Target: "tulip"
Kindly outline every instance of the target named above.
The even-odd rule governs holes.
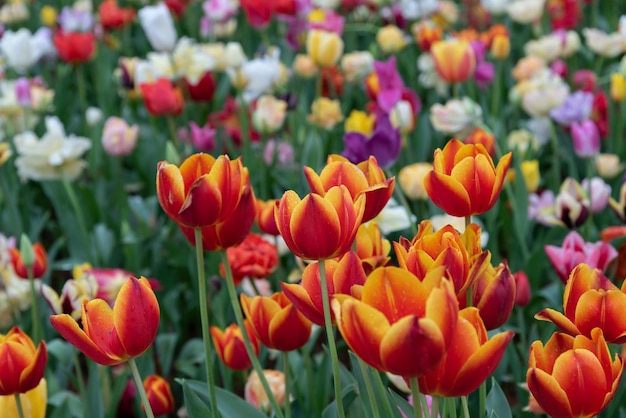
[[[109,30],[122,28],[132,23],[137,15],[133,8],[123,8],[119,7],[116,0],[104,0],[98,8],[98,14],[100,18],[100,22],[105,30]]]
[[[76,64],[85,62],[91,59],[95,51],[96,46],[94,34],[89,32],[82,33],[80,32],[65,32],[60,30],[56,32],[53,38],[53,42],[61,59],[62,60],[68,63]]]
[[[109,117],[104,125],[102,137],[102,145],[107,154],[114,156],[122,156],[131,154],[135,148],[139,132],[139,126],[135,124],[131,126],[124,119],[117,117]]]
[[[104,299],[96,299],[89,301],[83,301],[82,310],[82,330],[72,317],[66,314],[54,315],[50,317],[51,324],[62,336],[96,363],[104,365],[115,365],[142,355],[152,344],[157,334],[160,316],[160,311],[158,302],[148,280],[144,278],[138,279],[132,277],[122,286],[112,309]]]
[[[261,279],[266,278],[271,275],[278,265],[278,255],[276,247],[257,234],[251,233],[239,245],[227,248],[227,254],[233,277],[235,284],[239,284],[245,277],[252,279]]]
[[[282,126],[286,117],[287,107],[287,102],[276,98],[270,95],[264,95],[257,100],[255,108],[252,114],[252,122],[254,127],[259,133],[266,134],[271,134],[277,132]]]
[[[416,163],[403,167],[398,174],[398,181],[402,190],[409,199],[418,200],[424,200],[428,197],[424,185],[424,179],[426,176],[433,168],[432,164],[425,162],[420,163]]]
[[[422,23],[415,23],[411,29],[417,44],[423,52],[429,52],[432,46],[432,44],[442,39],[442,29],[438,26]]]
[[[348,346],[364,361],[378,370],[400,375],[406,378],[422,376],[437,367],[450,347],[453,340],[458,318],[458,307],[452,284],[443,277],[443,268],[433,269],[422,282],[410,272],[396,267],[384,267],[376,270],[370,275],[360,291],[361,300],[348,296],[336,295],[332,303],[338,327]]]
[[[615,154],[604,153],[600,153],[595,156],[594,161],[595,168],[597,172],[602,178],[607,179],[611,179],[617,176],[622,169],[623,168],[620,163],[620,157]]]
[[[225,155],[215,158],[208,154],[198,153],[190,156],[178,167],[165,161],[159,163],[157,169],[157,195],[161,206],[167,215],[177,223],[186,227],[195,228],[211,225],[221,222],[231,215],[238,206],[247,176],[240,159],[232,161]]]
[[[376,36],[376,42],[384,53],[393,54],[400,52],[407,44],[407,40],[403,31],[395,25],[388,25],[378,29]]]
[[[270,297],[257,296],[253,298],[241,295],[241,304],[251,327],[260,341],[269,348],[284,351],[291,351],[302,347],[309,339],[311,332],[311,321],[305,317],[283,292],[274,294]]]
[[[348,117],[344,123],[344,129],[346,132],[355,132],[360,133],[369,137],[373,132],[376,120],[376,115],[373,113],[367,113],[362,111],[356,110],[352,110]]]
[[[262,384],[256,371],[252,371],[248,377],[244,390],[244,396],[245,400],[256,408],[267,413],[271,410],[271,405]],[[286,402],[285,385],[285,377],[282,372],[275,370],[263,370],[263,374],[268,383],[270,389],[279,406],[281,406]]]
[[[611,362],[611,354],[601,330],[597,329],[592,332],[591,339],[581,335],[574,337],[560,333],[554,333],[545,346],[539,341],[535,341],[530,348],[529,365],[526,378],[529,389],[537,402],[548,415],[555,417],[592,417],[598,415],[609,403],[615,394],[622,376],[623,362],[620,356],[616,354],[615,359]]]
[[[270,22],[272,17],[276,10],[276,3],[262,0],[240,0],[240,6],[244,12],[247,20],[250,26],[256,29],[262,30],[265,29]]]
[[[41,278],[45,273],[47,269],[47,255],[45,249],[40,243],[35,243],[32,247],[32,251],[34,256],[34,260],[24,260],[22,253],[16,248],[12,248],[9,250],[11,257],[11,261],[15,274],[22,278],[29,279],[29,268],[31,268],[33,278]]]
[[[138,18],[149,42],[153,49],[160,52],[172,52],[177,42],[177,35],[172,16],[165,3],[161,2],[154,6],[145,6],[138,11]]]
[[[540,181],[539,160],[531,160],[529,161],[521,161],[520,167],[522,174],[524,178],[524,182],[528,193],[532,193],[536,192],[539,186]]]
[[[544,248],[549,260],[562,282],[566,283],[571,273],[578,264],[584,263],[593,268],[597,268],[601,271],[605,271],[610,263],[617,255],[617,251],[609,244],[605,242],[599,242],[595,243],[585,242],[584,238],[576,231],[571,231],[565,238],[561,247],[547,244]]]
[[[598,269],[593,269],[581,262],[572,272],[565,288],[563,299],[563,314],[549,308],[544,309],[535,316],[537,319],[552,322],[564,332],[573,336],[581,334],[591,338],[593,330],[597,327],[601,329],[605,339],[610,343],[623,344],[626,340],[626,320],[624,313],[626,306],[626,285],[620,290]]]
[[[258,227],[263,233],[275,236],[280,235],[276,222],[274,215],[274,208],[278,202],[277,198],[264,201],[257,199],[256,202],[257,213],[256,216],[256,222]]]
[[[212,339],[218,356],[223,363],[228,367],[234,370],[245,370],[251,367],[252,363],[246,351],[241,330],[236,324],[231,324],[224,331],[214,325],[210,329]],[[258,356],[260,349],[260,344],[254,333],[248,320],[245,320],[245,325],[254,353]]]
[[[184,107],[184,102],[182,94],[180,90],[172,85],[171,81],[166,78],[159,78],[157,81],[149,83],[141,83],[140,87],[145,105],[149,113],[155,116],[161,116],[166,115],[175,116],[180,114]]]
[[[359,195],[354,201],[347,186],[341,185],[332,187],[322,196],[313,192],[302,199],[293,191],[289,190],[284,194],[275,210],[275,217],[278,228],[288,248],[297,256],[304,259],[323,259],[334,258],[347,252],[351,247],[364,214],[365,206],[365,195]]]
[[[46,418],[46,407],[48,395],[47,390],[47,383],[45,378],[42,378],[36,387],[24,393],[19,393],[20,402],[24,413],[26,417],[35,418]],[[3,418],[21,418],[18,411],[15,396],[13,395],[9,395],[5,396],[0,396],[0,410]]]
[[[169,384],[163,377],[156,375],[150,375],[142,382],[151,408],[154,415],[156,416],[169,414],[174,411],[175,405],[174,398]]]
[[[600,137],[598,129],[595,123],[589,119],[585,119],[580,124],[576,122],[572,123],[571,127],[572,133],[572,137],[575,151],[578,156],[584,158],[588,158],[593,157],[599,153],[600,147]]]
[[[254,223],[256,213],[254,192],[246,179],[247,185],[243,187],[240,200],[236,208],[223,222],[201,227],[202,245],[204,251],[217,251],[238,245],[244,240],[249,233]],[[194,228],[187,227],[179,224],[179,227],[190,244],[195,246],[195,237]]]
[[[510,52],[510,39],[508,35],[498,34],[493,39],[491,45],[491,53],[493,57],[497,60],[503,60],[507,58]]]
[[[616,102],[622,102],[626,97],[626,78],[622,74],[618,73],[612,73],[611,75],[610,94],[612,99]]]
[[[343,53],[344,45],[343,41],[340,36],[336,33],[318,29],[313,29],[308,32],[306,43],[306,47],[307,53],[318,67],[324,68],[336,65]]]
[[[306,178],[312,192],[323,196],[333,187],[342,185],[346,187],[353,199],[357,200],[361,196],[365,197],[365,209],[362,222],[366,222],[376,217],[385,206],[391,197],[395,183],[395,177],[387,179],[383,171],[378,165],[376,158],[372,157],[358,164],[353,164],[343,157],[338,155],[329,155],[327,164],[318,176],[309,166],[304,168]]]
[[[466,396],[477,389],[496,369],[508,344],[514,335],[512,331],[501,332],[488,338],[487,332],[477,308],[471,307],[459,311],[459,316],[452,341],[449,349],[436,369],[419,378],[419,386],[421,393],[447,397],[453,397]]]
[[[23,394],[36,388],[39,384],[43,377],[47,361],[47,347],[45,341],[41,341],[36,349],[33,342],[28,335],[23,332],[19,327],[15,326],[5,335],[0,334],[0,396],[19,394]]]
[[[355,243],[357,255],[362,261],[365,273],[368,274],[378,267],[386,266],[390,260],[389,253],[391,249],[391,245],[389,241],[383,237],[381,230],[376,222],[370,222],[360,226],[358,230]]]
[[[41,285],[40,292],[42,296],[47,302],[54,314],[66,313],[71,315],[75,320],[79,320],[82,312],[82,304],[84,300],[88,301],[93,299],[97,296],[98,284],[93,274],[82,274],[65,282],[60,296],[50,287],[44,284]]]
[[[303,272],[301,285],[295,284],[281,283],[282,291],[306,317],[314,323],[320,326],[324,326],[323,306],[319,264],[315,262],[308,265]],[[349,251],[338,262],[334,260],[325,260],[325,267],[329,298],[339,294],[351,295],[354,286],[364,284],[366,280],[366,275],[361,261],[356,253]]]
[[[476,66],[476,59],[472,48],[469,42],[462,40],[451,39],[447,40],[441,40],[433,43],[430,50],[435,66],[436,71],[440,78],[449,83],[458,83],[466,81],[473,76]]]
[[[491,255],[488,251],[482,254],[472,268],[470,275],[473,279],[469,279],[474,283],[472,293],[473,305],[477,307],[486,329],[491,330],[495,329],[503,325],[509,318],[514,306],[516,293],[515,280],[506,262],[504,262],[495,267],[492,266],[490,261]]]
[[[484,146],[490,156],[495,156],[495,136],[490,132],[482,128],[477,127],[462,141],[466,144],[480,144]]]
[[[556,197],[554,206],[557,222],[570,229],[575,228],[583,224],[587,219],[591,210],[589,198],[581,186],[574,178],[567,177],[561,186],[559,193]]]
[[[515,282],[515,305],[520,307],[524,307],[530,302],[531,298],[531,289],[529,281],[527,276],[524,271],[519,271],[513,274]]]
[[[337,100],[332,100],[326,97],[319,97],[314,100],[311,105],[311,112],[307,117],[308,121],[321,127],[326,130],[332,130],[343,118],[341,107],[341,103]]]
[[[455,216],[464,217],[484,213],[493,207],[497,201],[502,188],[506,173],[511,163],[512,153],[507,153],[501,158],[496,167],[484,146],[480,145],[465,144],[453,138],[446,145],[443,150],[437,149],[434,156],[434,170],[424,179],[424,185],[429,196],[435,204],[449,214]]]
[[[190,99],[196,102],[212,102],[217,86],[215,79],[211,71],[206,71],[193,85],[186,76],[183,79]]]

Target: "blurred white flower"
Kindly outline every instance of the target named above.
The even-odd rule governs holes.
[[[544,11],[545,0],[517,0],[510,2],[507,6],[507,11],[510,19],[518,23],[526,24],[538,22],[541,18]]]
[[[2,54],[6,59],[8,66],[19,72],[23,72],[27,70],[39,60],[44,50],[38,46],[40,39],[32,35],[29,29],[22,28],[16,31],[7,30],[0,38],[0,49]]]
[[[419,72],[418,80],[422,86],[429,88],[434,87],[437,92],[440,96],[447,96],[448,85],[438,74],[435,67],[434,61],[430,53],[422,53],[417,60],[418,74]]]
[[[97,107],[91,106],[89,106],[86,110],[85,114],[85,118],[88,126],[94,126],[98,124],[103,118],[103,111]]]
[[[460,99],[453,99],[449,100],[443,105],[438,103],[432,106],[430,110],[430,120],[434,129],[446,134],[455,135],[460,134],[469,129],[473,128],[474,124],[482,120],[482,110],[479,105],[467,97]]]
[[[30,16],[28,8],[26,2],[12,2],[6,2],[0,9],[0,24],[11,24],[21,22],[27,20]]]
[[[146,6],[140,9],[138,13],[138,17],[141,25],[153,49],[160,52],[171,52],[175,47],[177,39],[177,35],[173,20],[168,8],[165,3],[161,2],[154,6]]]
[[[371,221],[377,223],[383,235],[386,235],[392,232],[401,231],[410,228],[412,223],[416,222],[417,218],[412,214],[410,219],[405,208],[397,203],[392,197],[383,210]]]
[[[397,5],[403,17],[408,20],[415,20],[423,18],[429,16],[437,11],[439,7],[439,0],[400,0]]]
[[[31,130],[13,137],[18,156],[15,162],[20,178],[24,181],[28,179],[37,180],[52,180],[65,178],[71,181],[76,179],[81,173],[87,163],[79,158],[92,147],[89,139],[72,135],[66,136],[63,125],[57,117],[46,117],[46,132],[40,139]]]
[[[245,86],[242,95],[244,100],[249,103],[263,94],[268,93],[281,78],[281,71],[279,63],[280,50],[275,49],[266,55],[243,63],[238,71],[229,67],[227,71],[232,81],[234,77],[242,77],[245,81]]]
[[[14,239],[7,239],[4,235],[0,234],[0,328],[7,328],[13,325],[16,314],[20,311],[26,310],[30,305],[31,298],[30,295],[30,286],[28,280],[24,280],[16,276],[11,263],[11,257],[8,249],[15,246]]]
[[[584,28],[582,32],[587,46],[594,53],[603,57],[612,58],[622,54],[626,49],[626,38],[624,38],[620,32],[616,32],[608,34],[600,29],[592,28]]]
[[[502,15],[507,11],[507,7],[509,3],[509,0],[480,0],[480,4],[491,14],[495,16]]]

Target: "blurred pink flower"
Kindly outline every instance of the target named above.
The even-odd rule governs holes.
[[[272,164],[276,155],[278,165],[285,166],[291,164],[294,160],[294,154],[292,145],[288,142],[282,141],[269,140],[265,148],[264,153],[264,161],[268,166]]]
[[[124,119],[117,117],[109,117],[104,125],[102,137],[102,144],[104,149],[107,154],[118,157],[131,154],[135,148],[139,131],[139,126],[135,124],[130,127]]]
[[[215,138],[216,130],[212,128],[207,124],[201,127],[192,121],[189,125],[190,130],[190,134],[189,139],[194,146],[198,151],[205,152],[210,152],[216,149]]]
[[[572,123],[571,128],[574,150],[579,157],[586,158],[593,157],[599,153],[600,149],[600,136],[599,131],[595,123],[588,119],[586,119],[579,123],[576,122]]]
[[[553,267],[561,280],[566,283],[572,270],[580,263],[586,263],[592,268],[597,268],[604,272],[611,261],[618,255],[617,250],[609,244],[601,241],[594,243],[585,242],[582,236],[575,231],[571,231],[565,238],[561,247],[546,245],[544,248],[549,259]]]
[[[588,194],[590,201],[591,209],[593,213],[598,213],[605,209],[608,204],[612,189],[610,185],[605,182],[601,177],[594,177],[590,179],[584,178],[581,184],[582,189]]]

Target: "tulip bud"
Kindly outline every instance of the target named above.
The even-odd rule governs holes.
[[[22,235],[20,241],[20,251],[14,248],[10,248],[11,260],[16,275],[22,278],[29,278],[32,273],[32,278],[40,278],[45,274],[47,267],[47,256],[44,248],[40,243],[32,244],[26,235]]]
[[[592,120],[587,119],[579,123],[575,122],[571,124],[572,137],[575,151],[578,156],[584,158],[589,158],[594,156],[600,151],[600,134],[597,126]]]
[[[473,289],[473,303],[478,309],[487,330],[492,330],[501,326],[507,321],[512,311],[515,302],[516,294],[515,280],[506,262],[506,261],[494,268],[491,264],[490,260],[491,256],[487,250],[481,257],[472,268],[470,275],[475,277]]]
[[[510,40],[509,36],[502,34],[498,34],[493,37],[491,48],[491,53],[494,58],[498,60],[502,60],[506,59],[509,55],[510,51]]]
[[[271,411],[271,405],[269,402],[268,397],[265,391],[257,373],[254,370],[249,376],[245,385],[244,394],[245,400],[256,408],[262,411],[267,412]],[[271,391],[279,406],[282,406],[285,402],[285,377],[282,372],[275,370],[263,370],[264,376],[269,386]]]
[[[538,160],[532,160],[530,161],[524,161],[520,164],[520,168],[524,177],[526,188],[529,193],[533,193],[537,191],[540,181],[540,177],[539,164]]]
[[[531,298],[531,290],[529,281],[527,276],[524,271],[518,271],[513,275],[515,282],[515,287],[516,291],[515,296],[515,305],[521,307],[526,306],[530,302]]]
[[[170,414],[175,408],[175,404],[172,392],[169,384],[163,377],[156,375],[150,375],[145,379],[143,383],[150,406],[155,416]]]
[[[228,367],[234,370],[245,370],[251,367],[252,363],[248,355],[244,345],[242,332],[236,324],[231,324],[224,331],[215,326],[210,327],[210,331],[217,354],[221,361]],[[260,351],[260,343],[253,332],[248,320],[245,320],[246,331],[250,339],[255,355],[258,355]]]
[[[173,22],[172,16],[165,3],[162,2],[154,6],[145,6],[138,11],[138,17],[141,25],[153,49],[160,52],[170,52],[174,49],[177,39],[176,29]]]
[[[428,196],[424,186],[424,179],[426,176],[433,168],[432,164],[424,162],[422,163],[416,163],[403,167],[398,174],[398,181],[401,188],[407,196],[408,198],[417,200],[418,199],[425,200]]]

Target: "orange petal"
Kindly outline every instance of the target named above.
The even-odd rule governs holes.
[[[326,192],[324,185],[319,175],[311,168],[305,165],[304,169],[304,173],[310,189],[312,193],[318,194],[324,196]]]
[[[296,284],[290,284],[281,282],[281,287],[284,293],[289,299],[303,314],[307,318],[317,325],[322,326],[324,325],[324,319],[323,312],[316,307],[312,301],[309,295],[302,285]],[[321,302],[321,295],[320,300]]]
[[[553,323],[562,331],[568,334],[573,336],[577,335],[581,333],[575,324],[568,318],[559,312],[555,310],[550,308],[546,308],[535,315],[535,319],[539,320],[548,321]]]
[[[502,157],[501,158],[496,167],[496,175],[493,186],[490,200],[490,207],[494,205],[500,194],[506,175],[511,163],[512,159],[512,153],[509,152]]]
[[[426,307],[425,316],[431,320],[437,325],[440,331],[447,349],[453,338],[455,329],[457,325],[458,315],[458,304],[452,284],[447,280],[443,280],[440,288],[435,288],[431,291],[426,303]]]
[[[119,338],[115,327],[112,309],[107,302],[101,299],[95,299],[88,302],[83,302],[82,323],[83,329],[85,333],[99,348],[112,357],[123,358],[127,358],[127,354]]]
[[[446,349],[445,343],[439,327],[430,319],[420,319],[414,315],[410,315],[403,318],[391,326],[380,344],[380,355],[386,371],[405,377],[417,377],[423,375],[436,367],[442,359]]]
[[[464,188],[456,179],[449,176],[432,171],[424,179],[424,186],[429,196],[434,203],[450,215],[455,216],[468,216],[472,214],[472,208],[469,194]]]
[[[294,240],[291,229],[291,220],[294,209],[302,202],[300,198],[293,190],[288,190],[283,195],[276,207],[274,213],[276,225],[288,248],[297,255],[299,252],[297,244]]]
[[[65,314],[59,315],[51,315],[50,320],[51,324],[56,331],[65,339],[77,348],[95,362],[107,366],[122,363],[126,359],[111,356],[105,352],[88,337],[83,330],[79,327],[77,322],[69,315]]]
[[[147,279],[130,277],[121,288],[116,299],[113,311],[113,319],[118,336],[127,354],[132,357],[136,357],[144,353],[150,346],[156,337],[160,318],[160,311],[157,299]]]
[[[302,347],[309,339],[311,332],[311,322],[301,313],[297,309],[295,305],[290,305],[276,314],[270,322],[268,331],[273,348],[283,351],[290,351]]]
[[[29,366],[24,369],[20,377],[20,392],[24,393],[37,387],[44,374],[47,362],[47,349],[45,341],[41,341],[38,346],[34,359],[31,357]]]
[[[221,191],[216,184],[211,181],[207,174],[196,180],[191,186],[183,204],[180,209],[178,214],[181,224],[192,228],[209,226],[215,224],[218,220],[222,206],[222,198]]]
[[[289,225],[292,237],[297,246],[297,250],[296,255],[304,259],[324,259],[334,257],[340,243],[341,233],[341,226],[338,214],[331,203],[321,196],[314,194],[309,194],[294,208]],[[281,206],[278,210],[282,209],[282,201]]]
[[[171,218],[176,221],[178,218],[178,213],[184,202],[186,193],[183,178],[178,167],[165,161],[161,161],[157,167],[157,175],[156,184],[158,200],[165,213]]]
[[[569,401],[568,397],[555,378],[542,370],[534,368],[530,368],[527,373],[526,380],[530,391],[538,403],[547,414],[556,417],[569,417],[573,416]]]
[[[604,291],[596,291],[592,290],[584,293],[579,300],[576,310],[575,322],[581,333],[587,336],[591,336],[591,331],[596,327],[600,327],[602,330],[606,339],[609,343],[615,343],[620,344],[624,339],[626,335],[626,306],[626,295],[620,291],[616,290]]]

